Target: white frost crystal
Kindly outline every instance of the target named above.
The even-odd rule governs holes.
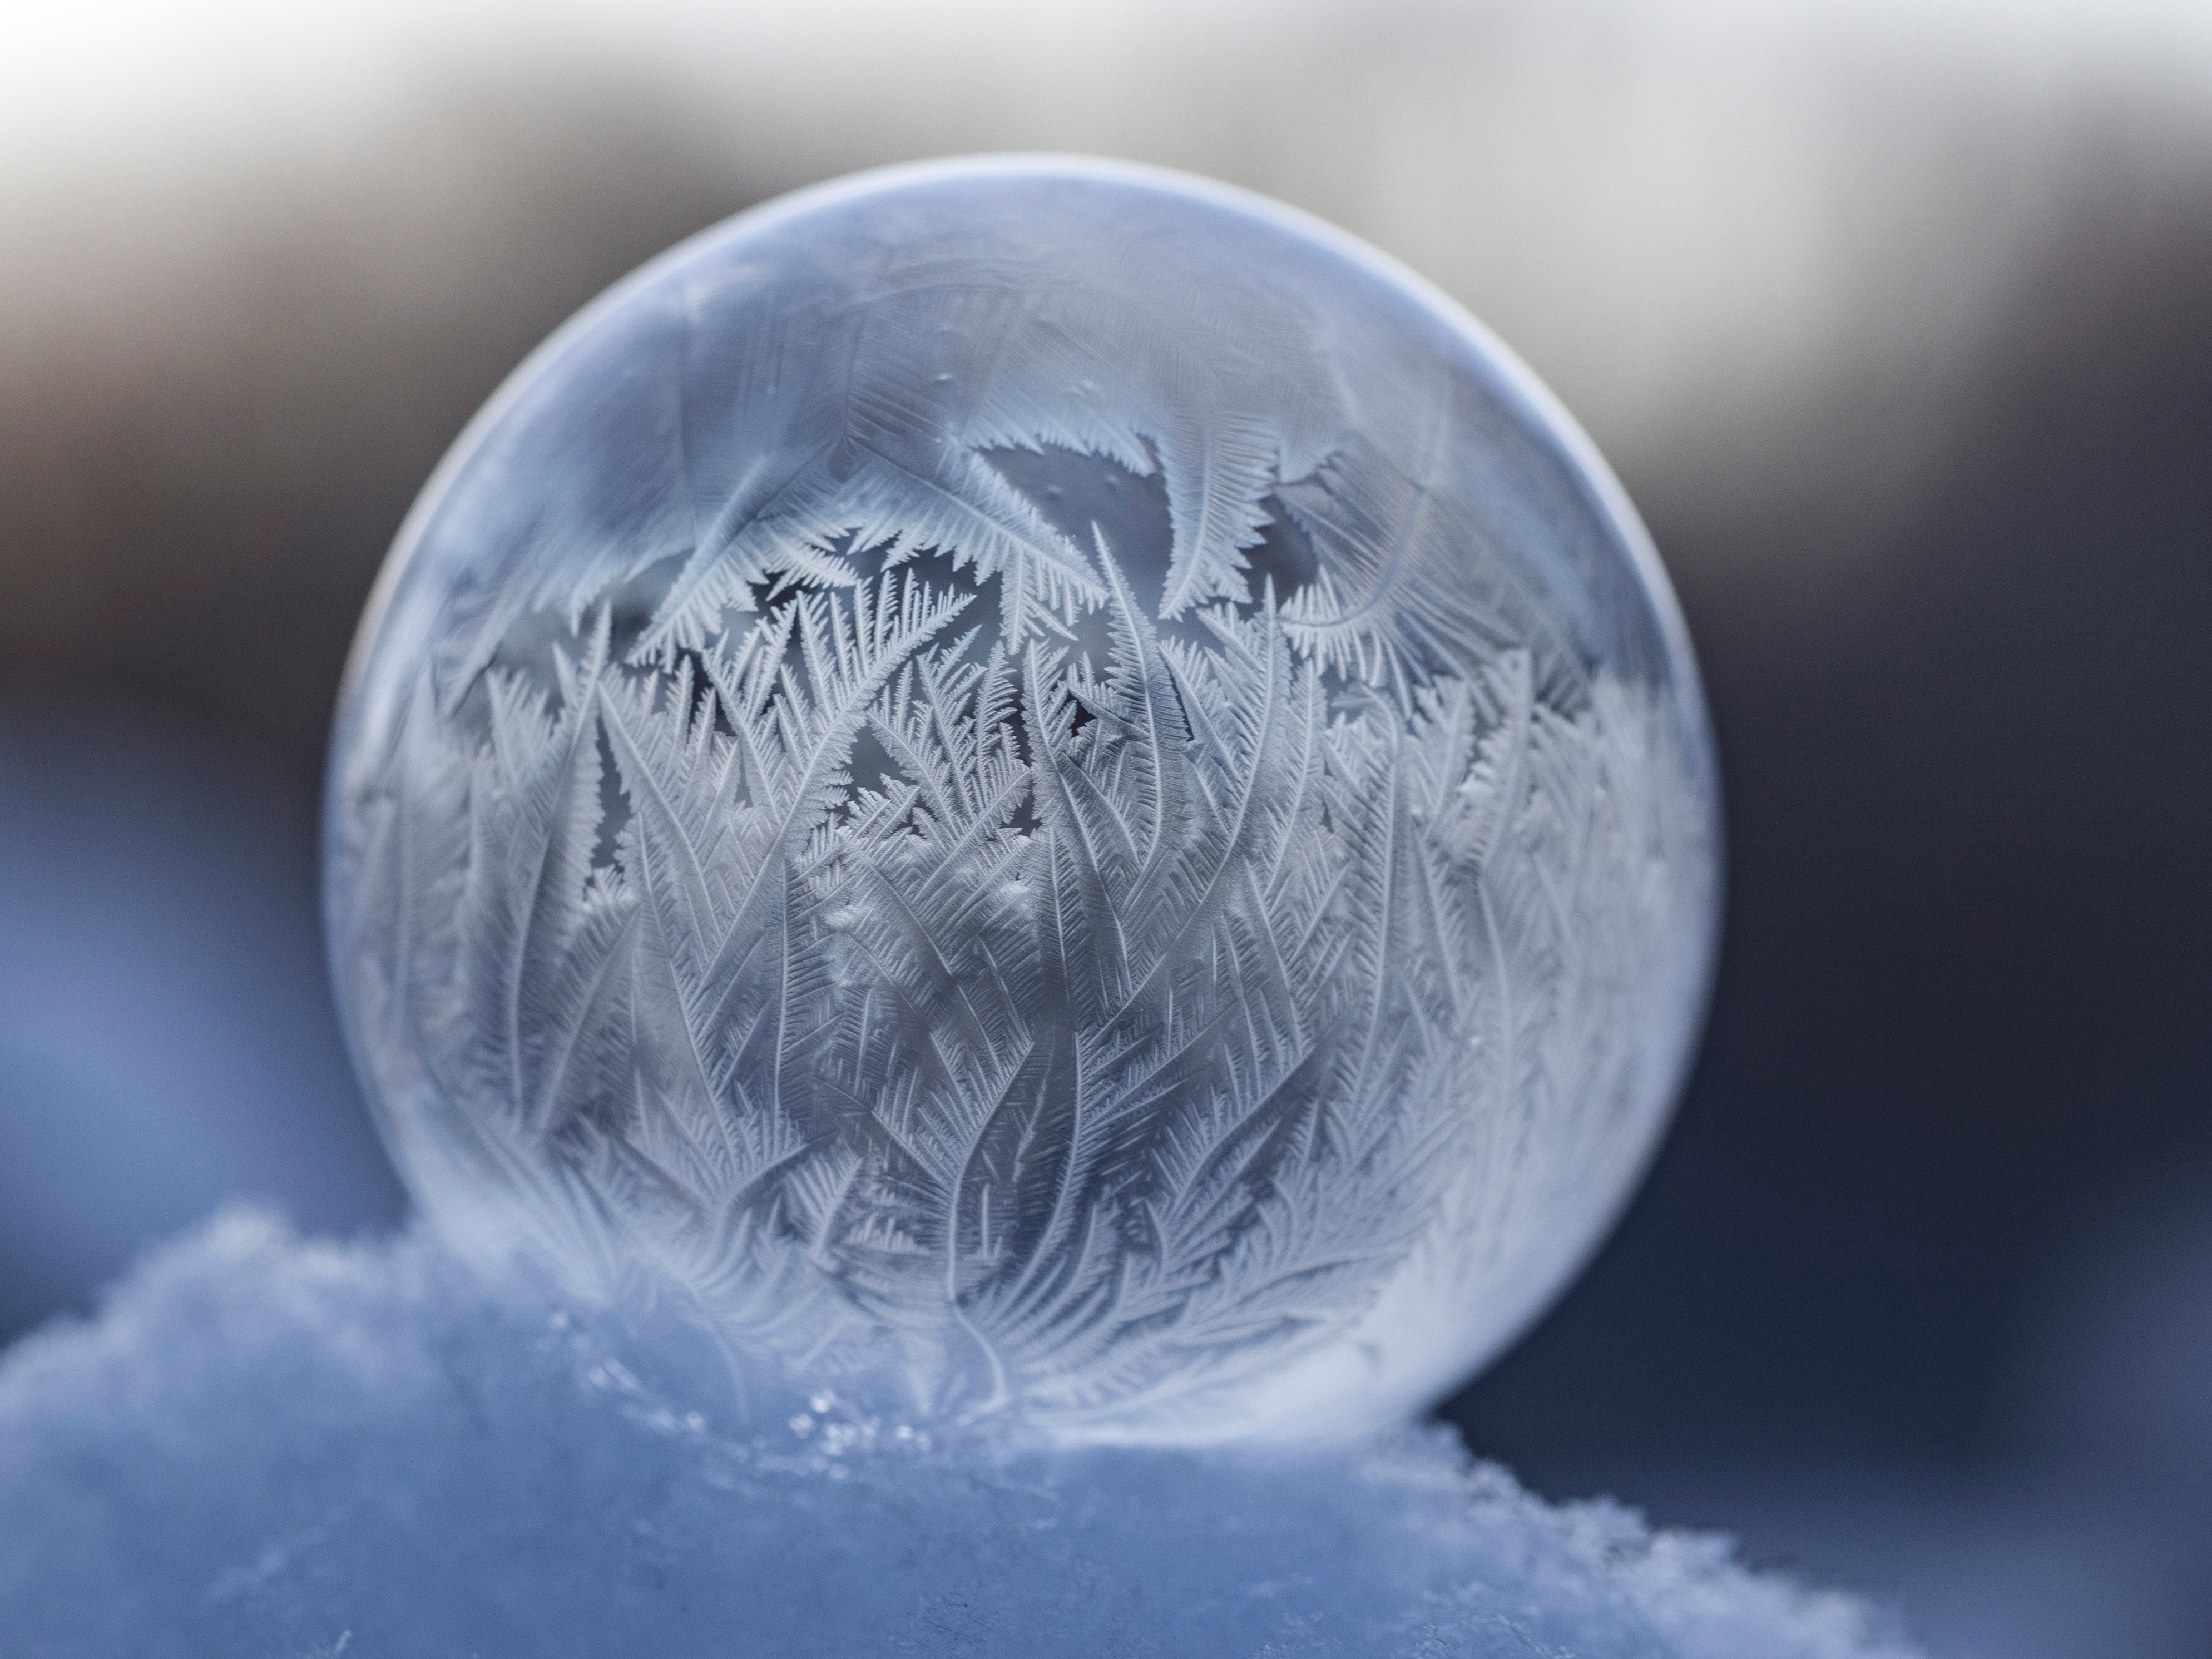
[[[454,450],[402,534],[356,650],[332,759],[326,889],[343,1005],[387,1135],[427,1211],[464,1240],[533,1239],[598,1294],[672,1296],[736,1352],[947,1416],[1002,1415],[1067,1439],[1352,1433],[1431,1399],[1515,1334],[1593,1246],[1645,1161],[1680,1074],[1708,971],[1717,884],[1716,782],[1696,676],[1661,570],[1603,465],[1534,380],[1449,302],[1348,239],[1259,200],[1175,176],[1083,162],[995,161],[890,171],[791,198],[703,234],[615,289],[526,364]]]

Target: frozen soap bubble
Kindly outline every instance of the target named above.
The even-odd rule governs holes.
[[[987,161],[882,172],[787,198],[702,234],[617,286],[535,354],[456,445],[404,530],[362,629],[337,728],[326,836],[327,902],[343,1006],[387,1138],[424,1208],[456,1237],[492,1249],[529,1239],[591,1294],[672,1300],[739,1353],[961,1417],[998,1415],[1064,1438],[1176,1440],[1352,1434],[1426,1402],[1508,1342],[1569,1277],[1613,1217],[1659,1133],[1696,1024],[1711,951],[1717,880],[1715,766],[1692,662],[1656,558],[1604,465],[1532,376],[1443,296],[1352,240],[1269,203],[1181,176],[1089,162]]]

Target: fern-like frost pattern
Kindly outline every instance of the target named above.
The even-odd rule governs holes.
[[[1715,878],[1711,764],[1692,672],[1638,531],[1544,404],[1465,321],[1365,254],[1263,206],[1178,179],[1073,164],[1000,164],[884,175],[747,216],[646,270],[550,345],[465,441],[410,525],[358,656],[333,763],[328,864],[334,951],[351,1030],[390,1139],[427,1206],[465,1235],[533,1238],[599,1293],[672,1295],[738,1353],[898,1389],[924,1410],[1012,1417],[1062,1436],[1171,1439],[1350,1431],[1443,1389],[1533,1315],[1602,1230],[1662,1124],[1703,988]]]

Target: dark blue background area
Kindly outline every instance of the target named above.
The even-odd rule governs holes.
[[[1476,1440],[1513,1452],[1538,1484],[1627,1455],[1729,1460],[1848,1456],[1966,1467],[2003,1453],[2005,1369],[2073,1235],[2095,1231],[2149,1184],[2212,1194],[2212,311],[2187,273],[2212,271],[2212,240],[2182,226],[2130,270],[2084,262],[2051,302],[2073,334],[2039,343],[1879,560],[1881,586],[1838,601],[1814,644],[1771,627],[1755,586],[1757,560],[1675,559],[1724,754],[1730,846],[1729,918],[1709,1036],[1679,1121],[1647,1188],[1598,1264],[1530,1341],[1450,1407]],[[1693,535],[1653,524],[1662,550]],[[1698,582],[1717,562],[1734,585]]]

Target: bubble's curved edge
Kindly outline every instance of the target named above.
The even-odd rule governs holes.
[[[942,180],[1006,176],[1075,179],[1120,184],[1208,204],[1316,243],[1413,300],[1456,334],[1495,379],[1494,390],[1518,411],[1528,427],[1557,442],[1574,477],[1591,494],[1594,515],[1609,527],[1638,575],[1652,610],[1686,728],[1683,735],[1697,786],[1712,804],[1707,879],[1698,941],[1699,957],[1684,1015],[1681,1048],[1650,1133],[1596,1223],[1558,1267],[1556,1278],[1449,1385],[1423,1403],[1430,1409],[1468,1384],[1516,1346],[1585,1273],[1647,1182],[1702,1048],[1717,981],[1726,888],[1725,813],[1716,735],[1688,626],[1663,560],[1624,485],[1583,426],[1531,366],[1460,301],[1396,258],[1317,215],[1242,186],[1158,164],[1048,152],[978,155],[896,164],[856,173],[775,198],[678,246],[663,258],[673,259],[722,234],[755,229],[780,217],[892,189]],[[662,260],[637,273],[648,279]]]
[[[1705,704],[1688,632],[1665,566],[1628,495],[1594,442],[1555,393],[1504,340],[1443,289],[1383,251],[1314,214],[1240,186],[1155,164],[1053,153],[1007,153],[933,159],[871,168],[787,192],[706,227],[643,264],[594,297],[556,329],[503,380],[450,445],[404,517],[365,605],[341,677],[337,706],[343,712],[356,691],[372,644],[421,538],[467,460],[546,369],[607,315],[708,247],[843,202],[918,185],[980,178],[1060,178],[1116,184],[1210,204],[1321,245],[1389,286],[1401,289],[1459,334],[1499,380],[1499,390],[1521,404],[1528,426],[1553,436],[1595,497],[1599,517],[1613,527],[1652,598],[1671,672],[1680,678],[1701,716]]]
[[[1725,908],[1725,816],[1715,732],[1686,622],[1662,557],[1626,489],[1581,424],[1533,368],[1457,299],[1390,254],[1316,215],[1241,186],[1158,164],[1053,152],[1010,152],[927,159],[872,167],[797,189],[733,214],[684,239],[615,282],[561,324],[507,376],[448,447],[404,519],[366,601],[340,679],[325,770],[319,842],[326,952],[334,992],[343,980],[331,919],[341,772],[369,658],[427,531],[474,453],[570,348],[643,291],[710,247],[842,203],[927,184],[988,178],[1054,178],[1113,184],[1214,206],[1320,246],[1413,301],[1462,338],[1528,426],[1554,441],[1640,577],[1689,729],[1684,733],[1703,793],[1714,805],[1699,966],[1666,1106],[1599,1225],[1591,1230],[1548,1292],[1539,1297],[1438,1400],[1480,1374],[1518,1342],[1585,1271],[1647,1179],[1702,1045],[1712,1000]],[[337,997],[339,1022],[361,1085],[373,1094],[371,1079],[343,996]],[[404,1178],[408,1175],[380,1111],[370,1114]]]
[[[1647,1139],[1595,1224],[1559,1265],[1555,1279],[1471,1360],[1463,1374],[1424,1404],[1430,1410],[1486,1371],[1525,1336],[1578,1280],[1616,1231],[1662,1148],[1704,1042],[1717,981],[1726,890],[1725,807],[1717,738],[1693,646],[1677,594],[1655,543],[1625,487],[1586,430],[1532,367],[1460,301],[1395,257],[1316,215],[1239,186],[1157,165],[1047,155],[977,157],[884,168],[854,176],[853,182],[944,172],[950,176],[1006,170],[1118,180],[1207,202],[1306,237],[1416,301],[1465,342],[1528,426],[1559,444],[1574,477],[1591,495],[1595,515],[1609,526],[1638,575],[1651,607],[1687,729],[1683,732],[1697,787],[1712,804],[1707,879],[1698,942],[1699,957],[1681,1029],[1681,1048]]]

